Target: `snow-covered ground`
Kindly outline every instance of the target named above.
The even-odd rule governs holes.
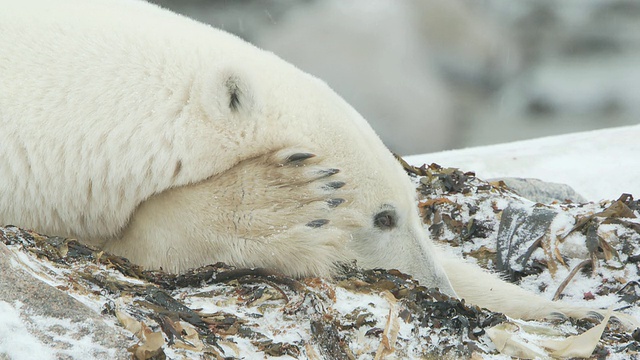
[[[477,176],[482,179],[489,179],[499,177],[512,177],[535,178],[545,181],[568,184],[588,200],[616,199],[623,193],[630,193],[637,198],[640,194],[640,125],[622,127],[541,138],[496,145],[476,147],[405,157],[406,161],[415,166],[434,163],[447,167],[457,167],[464,171],[475,171]]]
[[[408,161],[416,165],[434,162],[446,167],[459,167],[464,171],[475,170],[479,179],[504,176],[539,178],[543,180],[569,184],[590,200],[615,199],[624,192],[639,196],[640,146],[637,141],[640,130],[640,125],[625,127],[409,157]],[[82,324],[32,315],[24,303],[0,298],[0,359],[59,358],[86,359],[117,351],[100,346],[78,329]],[[256,300],[250,311],[236,298],[215,298],[223,288],[235,289],[226,285],[213,285],[173,291],[172,295],[218,326],[218,317],[238,318],[269,336],[272,341],[292,346],[299,356],[312,358],[317,352],[311,345],[304,346],[312,337],[306,314],[290,317],[286,323],[280,318],[286,307],[278,292],[267,286],[263,297]],[[380,294],[352,295],[339,285],[318,282],[305,285],[333,295],[319,302],[335,319],[347,316],[367,304],[370,324],[363,327],[349,345],[358,358],[372,358],[381,339],[367,332],[375,328],[381,330],[398,326],[396,357],[401,358],[417,354],[430,344],[422,334],[415,334],[411,325],[389,315],[396,304],[384,299]],[[12,251],[4,255],[15,271],[42,275],[33,277],[43,280],[42,273],[56,279],[44,282],[69,294],[98,314],[110,300],[116,304],[116,314],[128,311],[141,317],[131,297],[126,305],[106,292],[91,288],[80,292],[80,276],[70,276],[70,268],[45,265],[46,260],[37,260],[14,247]],[[619,294],[599,292],[604,282],[620,287],[636,278],[635,263],[628,263],[624,269],[613,259],[611,264],[605,260],[594,275],[578,273],[563,293],[565,301],[592,308],[620,307]],[[545,260],[545,249],[555,249],[566,256],[585,250],[585,236],[576,230],[570,237],[567,232],[573,227],[576,217],[585,217],[610,205],[596,203],[581,207],[557,204],[543,208],[558,210],[559,214],[549,228],[551,234],[566,234],[564,243],[553,237],[532,255],[532,259]],[[495,252],[495,241],[499,231],[494,206],[504,210],[509,206],[503,199],[493,203],[478,203],[473,213],[475,221],[486,228],[487,235],[453,247],[466,255],[483,251]],[[528,290],[549,297],[583,258],[578,257],[569,259],[566,266],[558,266],[555,277],[549,277],[547,272],[523,278],[520,284]],[[432,199],[447,196],[451,201],[447,204],[458,206],[459,223],[471,224],[465,201],[481,200],[482,196],[494,196],[492,190],[431,195]],[[264,343],[246,342],[240,337],[227,334],[230,340],[219,342],[226,354],[263,356],[255,352]],[[601,222],[598,234],[611,245],[618,246],[625,232],[619,225]],[[514,322],[521,331],[516,337],[530,341],[529,348],[534,348],[546,338],[539,334],[540,330],[527,330],[533,323]],[[183,351],[168,347],[161,335],[158,347],[164,347],[170,357],[199,358],[199,354],[188,347]],[[36,330],[59,342],[70,344],[68,349],[52,348],[34,335]],[[609,347],[615,351],[607,355],[607,359],[624,359],[634,351]],[[629,230],[628,237],[634,243],[621,259],[631,255],[637,256],[637,236]],[[112,278],[116,273],[91,262],[84,265],[90,272],[103,271]],[[461,238],[445,228],[443,235],[438,240],[443,243]],[[119,333],[124,332],[112,315],[104,315],[109,326]],[[636,318],[640,312],[640,308],[633,304],[625,311]],[[564,323],[561,339],[577,332]],[[124,348],[139,341],[134,335],[125,336]],[[149,319],[143,320],[154,332],[161,332]],[[433,227],[425,226],[425,230],[434,232],[436,215],[430,217]],[[492,350],[486,338],[477,343]],[[483,357],[502,360],[503,354]],[[601,333],[596,333],[593,343],[597,343]],[[628,219],[628,223],[638,224],[637,219]],[[545,284],[546,291],[540,292],[540,284]],[[447,215],[445,201],[441,214]],[[524,201],[521,206],[535,206]]]

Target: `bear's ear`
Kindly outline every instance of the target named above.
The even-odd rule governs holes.
[[[249,84],[248,76],[241,72],[230,70],[219,71],[212,77],[205,77],[200,80],[203,89],[200,96],[201,105],[209,115],[214,119],[241,116],[249,116],[254,112],[255,102],[253,90]]]
[[[220,111],[229,113],[233,115],[248,115],[253,113],[255,104],[254,92],[250,84],[249,77],[244,72],[228,70],[220,73],[221,77],[218,78],[218,90],[222,85],[221,94],[217,97],[219,102],[218,106],[221,106]],[[224,105],[225,109],[222,108]]]
[[[232,75],[226,78],[225,84],[226,92],[228,99],[228,103],[229,109],[233,112],[237,112],[243,107],[247,106],[247,100],[245,95],[246,87],[242,85],[241,80],[236,76]]]

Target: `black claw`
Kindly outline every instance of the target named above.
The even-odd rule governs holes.
[[[549,316],[549,318],[555,320],[564,321],[568,319],[568,317],[564,314],[560,312],[551,312]]]
[[[325,187],[331,189],[338,189],[343,187],[346,183],[341,181],[334,181],[326,184]]]
[[[329,207],[334,208],[340,205],[346,201],[345,199],[339,198],[335,198],[327,200]]]
[[[287,162],[298,162],[303,161],[316,156],[315,154],[307,153],[296,153],[287,157]]]
[[[604,315],[598,312],[594,311],[589,311],[588,315],[589,317],[600,321],[604,320]]]
[[[306,224],[306,226],[313,228],[318,228],[329,223],[329,220],[325,219],[317,219],[319,220],[314,220]]]
[[[617,317],[618,316],[613,315],[611,316],[611,320],[614,324],[618,324],[623,325],[624,323],[622,319]]]
[[[322,170],[320,172],[321,176],[324,177],[328,177],[336,174],[340,172],[340,170],[339,169],[331,168],[330,169]]]

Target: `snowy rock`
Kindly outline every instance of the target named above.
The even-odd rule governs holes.
[[[568,200],[575,203],[582,203],[588,201],[568,185],[543,181],[538,179],[527,178],[504,177],[500,178],[489,179],[489,182],[502,181],[511,189],[521,196],[535,202],[546,203],[551,203],[555,201],[564,202]]]
[[[0,357],[5,356],[14,360],[39,358],[44,359],[67,358],[79,359],[92,358],[127,359],[131,357],[125,348],[132,343],[130,337],[121,329],[108,325],[95,310],[78,301],[67,293],[41,280],[33,273],[41,270],[25,267],[19,255],[9,250],[6,245],[0,242],[0,303]]]

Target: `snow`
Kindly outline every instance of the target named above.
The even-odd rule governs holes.
[[[0,318],[0,356],[5,355],[14,360],[22,360],[33,359],[34,354],[37,354],[38,358],[43,360],[54,359],[49,348],[44,345],[31,334],[20,316],[20,309],[22,305],[19,301],[12,305],[4,301],[0,301],[0,314],[3,314]]]
[[[60,319],[49,317],[32,315],[28,317],[33,323],[35,328],[38,328],[52,338],[52,342],[56,344],[55,354],[57,358],[86,359],[94,357],[98,354],[106,355],[115,359],[116,350],[106,348],[96,343],[93,338],[93,325],[90,321],[78,322],[74,322],[68,319]]]
[[[640,155],[640,125],[629,126],[540,138],[495,145],[477,147],[404,157],[407,162],[416,166],[433,163],[448,167],[457,167],[464,171],[475,171],[478,178],[487,179],[499,177],[513,177],[536,178],[544,181],[566,184],[591,201],[598,201],[604,199],[616,199],[623,193],[630,193],[640,197]]]
[[[75,323],[67,319],[60,319],[30,314],[24,308],[23,304],[17,301],[13,304],[0,300],[0,351],[0,358],[5,355],[12,360],[23,360],[33,359],[36,354],[38,359],[46,360],[59,358],[78,359],[85,359],[92,358],[97,353],[105,354],[114,359],[115,351],[101,346],[94,341],[92,335],[93,326],[89,321]],[[51,338],[51,342],[56,344],[55,349],[44,344],[33,334],[34,330]]]

